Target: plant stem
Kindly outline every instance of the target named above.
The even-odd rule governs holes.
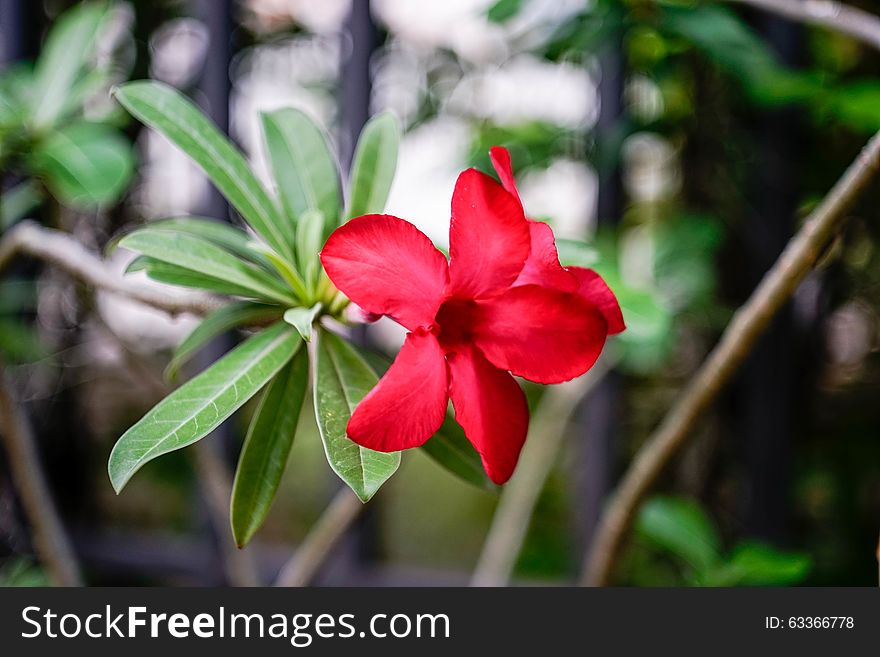
[[[60,231],[44,228],[31,221],[22,221],[5,234],[0,242],[0,274],[17,255],[26,255],[38,258],[62,270],[96,289],[116,294],[145,304],[174,315],[185,313],[204,315],[220,306],[223,302],[214,297],[202,294],[192,293],[182,296],[171,296],[161,289],[148,288],[123,277],[73,238]]]
[[[530,423],[528,438],[513,477],[503,488],[490,528],[471,580],[471,586],[498,587],[508,584],[520,552],[537,502],[561,450],[571,415],[585,397],[589,395],[611,367],[604,357],[586,375],[568,383],[546,388],[537,411]]]
[[[880,167],[880,132],[871,140],[820,204],[810,215],[747,301],[736,313],[717,344],[679,399],[656,430],[639,450],[603,514],[585,562],[582,585],[604,585],[608,583],[628,530],[642,501],[665,466],[683,445],[701,416],[736,371],[773,317],[792,295],[800,283],[811,270],[824,249],[846,218],[846,213],[872,180]]]
[[[352,524],[362,512],[365,506],[355,494],[347,487],[342,487],[314,525],[294,555],[282,568],[275,583],[278,587],[300,587],[308,585]]]
[[[39,457],[31,428],[15,399],[5,371],[0,362],[0,438],[7,453],[11,472],[33,532],[34,547],[41,562],[48,572],[53,584],[61,586],[82,586],[82,579],[79,566],[52,497]]]

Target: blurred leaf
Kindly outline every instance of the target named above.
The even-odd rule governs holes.
[[[696,503],[687,499],[668,497],[654,497],[644,504],[637,517],[635,528],[639,535],[656,547],[666,551],[686,562],[700,575],[707,573],[720,562],[720,538],[710,520]]]
[[[0,194],[0,233],[6,230],[23,218],[38,206],[42,199],[42,194],[38,185],[33,180],[27,180]]]
[[[55,22],[44,44],[35,68],[33,95],[33,123],[38,126],[50,126],[59,116],[67,102],[67,98],[84,68],[94,53],[94,47],[100,35],[101,26],[108,15],[107,6],[105,2],[88,2],[77,5],[63,14]]]
[[[692,6],[666,6],[661,13],[660,27],[667,32],[684,39],[701,50],[720,67],[740,79],[746,91],[757,101],[772,104],[777,104],[810,99],[818,92],[817,81],[806,74],[789,70],[782,66],[769,46],[741,19],[732,10],[716,5],[699,4]]]
[[[76,207],[86,207],[111,204],[117,200],[127,186],[133,173],[134,161],[131,146],[118,131],[103,124],[84,122],[79,122],[64,127],[51,133],[44,141],[40,142],[30,156],[31,165],[46,179],[47,186],[62,203]]]
[[[596,249],[592,246],[582,241],[562,238],[556,238],[556,245],[560,264],[565,267],[573,266],[584,267],[591,267],[599,261],[599,255]]]
[[[324,227],[318,234],[328,235],[338,224],[340,213],[341,195],[338,170],[323,131],[304,113],[291,107],[262,114],[262,122],[269,160],[282,204],[287,215],[290,244],[294,245],[296,221],[309,211],[319,212],[323,219]]]
[[[34,564],[23,558],[10,559],[0,570],[0,587],[47,587],[51,585],[49,577],[38,565]]]
[[[37,299],[37,290],[35,282],[30,280],[0,280],[0,316],[5,315],[17,314],[26,311],[30,311],[36,309]]]
[[[316,418],[328,461],[331,467],[363,502],[367,502],[400,465],[400,452],[386,453],[373,451],[362,447],[350,440],[346,434],[346,428],[352,412],[365,395],[376,385],[378,378],[373,370],[352,346],[337,336],[325,330],[319,330],[316,335],[315,387],[314,392]]]
[[[400,127],[398,121],[391,113],[385,112],[375,116],[368,121],[361,132],[353,158],[348,206],[346,217],[350,218],[373,213],[380,213],[384,210],[396,168],[400,143]]]
[[[436,462],[453,474],[465,481],[480,488],[491,491],[499,489],[487,476],[483,468],[480,456],[467,439],[462,428],[455,420],[452,414],[448,413],[440,428],[420,449],[427,454]]]
[[[714,217],[684,215],[656,223],[652,231],[656,288],[668,307],[679,310],[701,303],[708,304],[714,303],[716,283],[715,255],[723,237],[719,223]]]
[[[249,290],[254,296],[285,304],[295,302],[290,292],[281,281],[264,270],[240,259],[227,251],[204,239],[190,235],[148,226],[130,233],[120,240],[119,245],[157,260],[206,276],[228,282],[239,288]]]
[[[288,309],[283,316],[284,321],[293,326],[306,342],[311,341],[314,320],[323,306],[319,303],[310,308],[298,307]]]
[[[165,377],[170,380],[176,380],[181,365],[189,360],[197,351],[214,338],[234,328],[258,321],[277,318],[279,314],[279,307],[246,302],[233,302],[223,306],[205,316],[188,336],[177,346],[165,371]]]
[[[117,493],[121,491],[132,475],[148,462],[164,454],[193,444],[211,432],[253,396],[288,363],[302,343],[298,335],[284,323],[278,323],[245,341],[211,366],[162,400],[116,442],[109,459],[108,471],[112,485]]]
[[[20,364],[34,362],[48,357],[48,352],[41,343],[34,329],[19,321],[9,318],[0,318],[0,352],[4,360],[12,364]]]
[[[161,133],[193,159],[202,169],[233,207],[237,209],[252,228],[268,242],[278,253],[287,257],[292,257],[292,246],[283,227],[284,220],[275,204],[250,168],[245,158],[193,103],[173,88],[161,83],[150,81],[138,81],[124,84],[115,91],[116,98],[127,110],[144,123]]]
[[[248,543],[265,520],[279,486],[294,439],[300,414],[309,380],[309,359],[307,349],[300,347],[290,363],[275,376],[267,387],[252,420],[239,458],[232,491],[230,514],[233,535],[238,546],[242,547]]]
[[[522,7],[524,0],[498,0],[487,10],[487,17],[491,22],[498,23],[502,23],[518,14]]]
[[[790,552],[783,552],[763,543],[745,540],[737,545],[727,563],[717,569],[712,575],[709,583],[714,586],[785,586],[799,583],[807,576],[811,568],[811,560],[807,555]]]

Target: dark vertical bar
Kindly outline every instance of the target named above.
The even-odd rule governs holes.
[[[789,530],[792,438],[795,431],[795,397],[804,380],[796,371],[798,337],[790,303],[779,314],[747,360],[740,381],[738,418],[740,423],[746,472],[747,498],[745,512],[746,531],[751,535],[777,542],[785,542]],[[793,233],[799,198],[797,165],[799,158],[802,129],[797,110],[788,108],[763,114],[758,121],[756,138],[760,163],[755,169],[756,178],[750,181],[753,212],[747,218],[743,230],[746,243],[746,274],[749,288],[754,288],[782,251]],[[792,67],[800,66],[803,49],[801,28],[786,20],[763,15],[759,19],[759,27],[784,63]]]
[[[575,544],[577,556],[583,555],[589,543],[607,497],[612,490],[619,435],[619,422],[621,383],[619,375],[613,370],[608,372],[584,404],[579,416],[582,436],[577,448],[574,474]],[[622,36],[616,33],[600,54],[601,75],[598,91],[601,107],[595,131],[600,155],[597,213],[598,228],[611,228],[617,225],[623,212],[624,198],[620,172],[617,137],[623,112],[624,60],[622,49]]]
[[[42,4],[31,0],[0,0],[0,70],[17,61],[32,59],[36,56],[39,47]]]
[[[343,36],[343,54],[347,55],[342,65],[341,80],[342,123],[340,141],[340,158],[344,171],[350,167],[358,135],[370,116],[371,97],[372,93],[371,64],[372,57],[378,45],[379,37],[377,28],[372,17],[370,0],[352,0],[351,11],[346,21]]]
[[[233,0],[194,0],[193,10],[197,18],[204,24],[208,37],[208,47],[205,56],[205,63],[198,84],[199,96],[197,100],[203,103],[203,109],[224,135],[229,133],[229,102],[231,87],[229,72],[232,56]],[[204,439],[197,449],[211,450],[222,463],[229,463],[234,450],[235,438],[231,424],[228,420]],[[233,335],[224,335],[215,339],[203,350],[196,363],[199,369],[205,368],[221,357],[234,345]],[[198,212],[204,216],[225,220],[230,218],[228,205],[223,197],[213,186],[209,186],[208,194]],[[216,551],[212,556],[216,564],[214,572],[223,573],[223,548],[221,542],[229,540],[227,536],[216,535],[220,532],[204,517],[204,531],[214,534],[213,545]]]

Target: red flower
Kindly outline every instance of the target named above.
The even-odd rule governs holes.
[[[508,151],[497,147],[491,150],[492,161],[502,184],[473,168],[460,174],[453,194],[449,262],[424,234],[407,221],[386,214],[356,217],[332,233],[320,256],[332,283],[366,312],[389,316],[410,331],[393,364],[377,385],[358,405],[348,424],[348,436],[361,446],[380,451],[396,451],[421,445],[439,429],[451,397],[457,420],[481,457],[486,472],[495,483],[502,483],[511,477],[527,433],[528,411],[524,394],[512,375],[546,384],[563,382],[585,373],[597,360],[607,336],[625,329],[616,297],[593,270],[561,267],[550,226],[526,219],[513,178]]]

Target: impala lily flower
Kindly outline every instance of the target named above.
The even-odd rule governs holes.
[[[550,226],[526,219],[515,185],[506,149],[492,148],[491,159],[502,184],[474,169],[462,172],[453,191],[449,262],[424,234],[407,221],[387,214],[356,217],[332,233],[320,256],[326,272],[337,288],[368,313],[387,315],[410,331],[393,364],[373,390],[357,406],[347,427],[348,436],[361,446],[380,451],[397,451],[422,445],[441,426],[451,397],[456,419],[481,457],[486,472],[495,483],[504,483],[512,474],[527,433],[528,411],[524,394],[513,375],[543,384],[560,383],[585,373],[597,359],[608,335],[624,329],[621,312],[613,293],[594,271],[561,267]]]

